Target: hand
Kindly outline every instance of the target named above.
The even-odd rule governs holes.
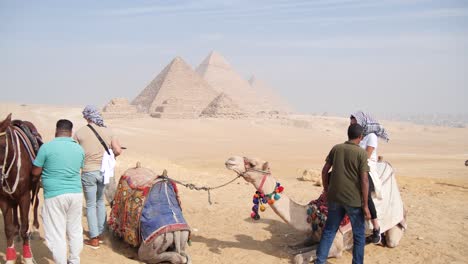
[[[367,206],[362,208],[364,209],[363,210],[364,216],[366,220],[370,220],[371,219],[371,215],[369,210]]]

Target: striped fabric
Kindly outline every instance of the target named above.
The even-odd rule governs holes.
[[[84,118],[91,121],[100,127],[105,127],[103,118],[102,117],[97,107],[92,105],[87,105],[82,112]]]
[[[358,121],[356,122],[364,128],[364,136],[369,134],[374,133],[379,137],[383,139],[388,142],[389,138],[388,134],[383,126],[371,115],[362,111],[358,111],[350,115],[353,117]]]

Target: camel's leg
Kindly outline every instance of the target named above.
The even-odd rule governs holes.
[[[176,252],[167,251],[174,243],[174,234],[171,232],[160,235],[151,242],[147,244],[143,243],[140,246],[138,254],[140,261],[152,264],[164,262],[177,263],[186,263],[188,258]]]
[[[391,248],[397,247],[399,243],[402,237],[403,237],[404,231],[398,224],[390,229],[385,233],[386,245]]]
[[[186,264],[191,264],[191,260],[190,257],[186,251],[187,243],[187,242],[189,238],[190,232],[188,231],[180,231],[181,236],[180,241],[180,250],[182,251],[179,253],[187,258]]]
[[[16,252],[14,246],[14,236],[18,231],[17,232],[17,227],[14,223],[13,211],[13,204],[8,202],[4,200],[0,200],[0,208],[2,212],[4,220],[4,228],[7,241],[6,260],[6,264],[12,264],[16,262]]]
[[[19,205],[21,222],[20,233],[21,237],[23,240],[23,255],[24,261],[26,264],[33,263],[33,259],[32,252],[30,247],[28,229],[29,231],[29,218],[30,200],[30,196],[31,196],[30,192],[27,192],[23,194],[24,195],[20,198]]]
[[[313,261],[316,257],[316,250],[312,250],[304,253],[298,254],[294,257],[294,259],[293,263],[296,264],[307,264]]]
[[[344,250],[344,239],[343,235],[339,230],[336,234],[328,255],[328,258],[337,258],[341,257]],[[294,261],[295,264],[304,264],[312,262],[316,257],[316,250],[312,250],[304,253],[298,254],[295,256]]]
[[[179,253],[180,255],[181,251],[181,236],[180,231],[174,231],[173,234],[174,238],[175,252]]]
[[[189,238],[190,232],[188,231],[181,231],[180,234],[181,232],[180,244],[181,252],[185,252],[187,246],[187,242]]]

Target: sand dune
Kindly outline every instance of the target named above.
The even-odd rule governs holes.
[[[208,119],[178,120],[143,118],[108,120],[108,124],[119,136],[122,144],[128,148],[118,160],[117,175],[138,162],[156,171],[168,170],[170,177],[202,186],[215,186],[228,181],[235,176],[224,168],[225,159],[233,155],[255,156],[270,161],[273,174],[285,188],[285,192],[297,202],[306,203],[317,197],[321,190],[310,182],[298,181],[302,171],[307,168],[320,169],[329,150],[332,146],[345,140],[348,121],[344,118],[330,117],[296,116],[292,119],[263,120],[257,119],[233,120]],[[468,194],[468,168],[463,164],[468,157],[468,128],[452,128],[424,126],[393,122],[384,122],[392,140],[388,143],[380,142],[380,154],[396,168],[397,176],[404,201],[409,210],[408,229],[399,247],[392,249],[371,245],[366,248],[366,263],[465,263],[468,258],[468,212],[466,205]],[[193,242],[189,250],[194,263],[289,263],[293,257],[285,251],[287,245],[302,240],[304,236],[285,224],[268,208],[260,220],[254,223],[250,218],[251,198],[254,188],[240,179],[233,184],[212,192],[213,205],[208,204],[207,193],[180,188],[185,216],[193,230]],[[33,121],[47,141],[53,138],[55,121],[63,117],[73,121],[76,128],[85,125],[80,112],[82,107],[66,107],[39,105],[24,105],[0,103],[0,120],[12,111],[15,118]],[[138,263],[135,251],[116,239],[108,235],[105,245],[98,250],[85,248],[81,255],[83,263]],[[32,244],[34,256],[39,263],[52,263],[52,258],[43,240],[34,240]],[[2,218],[0,234],[0,259],[4,258],[5,244]],[[351,255],[348,251],[341,259],[330,259],[330,263],[351,263]],[[84,230],[88,229],[83,217]],[[42,227],[39,231],[43,238]]]

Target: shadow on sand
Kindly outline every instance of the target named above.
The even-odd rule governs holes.
[[[222,249],[227,248],[236,248],[249,251],[261,252],[265,254],[273,256],[280,259],[288,259],[292,260],[294,256],[289,254],[287,251],[287,246],[293,244],[303,241],[306,237],[306,235],[297,231],[285,223],[277,220],[267,219],[261,219],[252,224],[261,223],[268,225],[262,229],[271,232],[271,237],[265,240],[255,240],[255,232],[250,235],[243,234],[235,235],[236,241],[225,241],[210,237],[206,237],[202,235],[192,235],[192,241],[195,243],[204,243],[208,247],[210,251],[216,254],[222,254]],[[252,218],[246,218],[244,221],[252,222]]]
[[[53,262],[52,254],[45,243],[44,238],[39,236],[38,232],[34,232],[30,243],[34,258],[38,264],[47,264]],[[7,248],[4,226],[3,216],[0,211],[0,255],[1,263],[5,263],[6,259],[5,252],[6,254],[6,246]],[[22,244],[21,238],[17,237],[14,242],[17,253],[17,263],[22,263],[18,261],[22,258]]]

